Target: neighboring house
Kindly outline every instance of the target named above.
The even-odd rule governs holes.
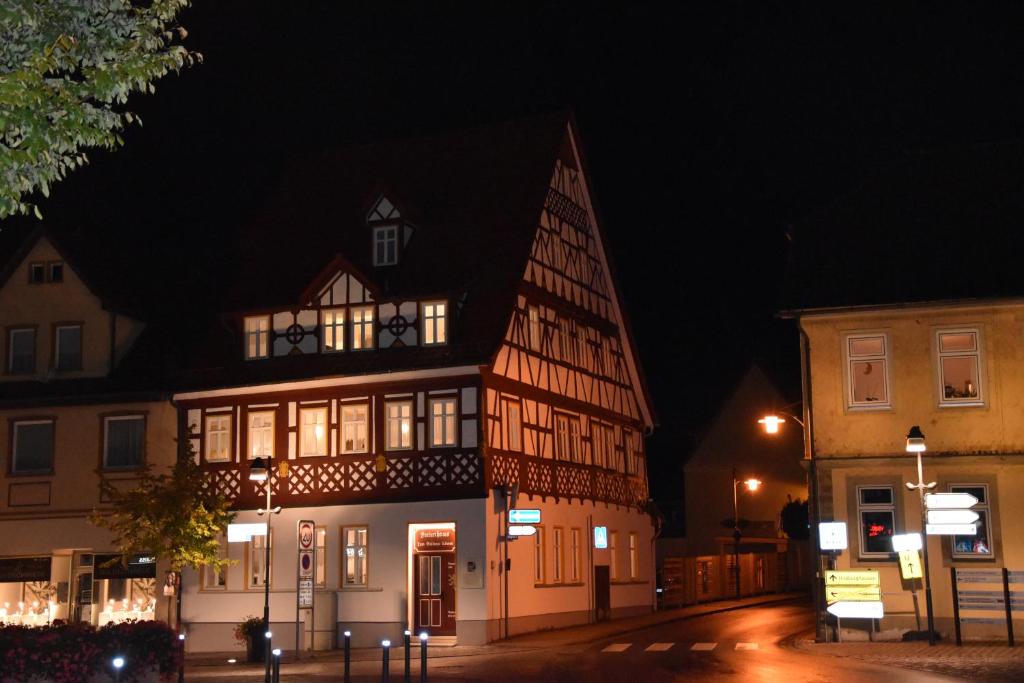
[[[1024,504],[1018,492],[1024,482],[1024,422],[1021,418],[1021,398],[1024,394],[1023,280],[1017,257],[1023,247],[1019,225],[1024,217],[1024,146],[1009,144],[917,155],[886,171],[802,226],[796,234],[787,314],[797,322],[803,339],[805,392],[811,408],[807,431],[816,472],[817,519],[843,521],[849,526],[849,548],[837,557],[838,568],[879,570],[885,613],[880,629],[896,633],[916,627],[911,581],[902,579],[890,539],[894,533],[922,531],[919,493],[904,486],[918,481],[915,455],[905,451],[907,431],[916,424],[925,433],[924,482],[936,482],[935,492],[972,492],[979,500],[977,534],[928,537],[936,626],[949,639],[954,632],[952,570],[1024,570]],[[1005,638],[1002,605],[985,610],[961,608],[966,638]],[[960,589],[1001,592],[1001,585],[977,581]],[[870,629],[870,623],[843,619],[843,628]]]
[[[798,585],[806,572],[798,559],[788,559],[790,542],[780,528],[780,512],[787,501],[807,499],[807,478],[802,465],[803,445],[801,427],[792,420],[776,435],[767,435],[757,420],[766,414],[778,413],[790,403],[756,363],[744,374],[717,413],[684,467],[685,486],[686,534],[684,538],[658,538],[659,567],[669,566],[662,581],[666,602],[696,602],[735,594],[733,519],[733,472],[740,481],[755,477],[763,483],[755,493],[739,485],[737,498],[741,532],[741,586],[743,594],[783,590]],[[678,571],[696,574],[679,578]]]
[[[124,618],[151,619],[164,612],[165,600],[158,599],[154,558],[134,558],[129,568],[101,566],[112,551],[109,534],[86,520],[94,508],[103,509],[99,473],[129,487],[142,466],[171,464],[176,452],[177,414],[167,395],[154,390],[154,381],[139,367],[139,350],[148,345],[146,326],[99,273],[88,270],[89,260],[76,258],[46,230],[36,229],[9,257],[0,277],[0,325],[3,368],[0,374],[0,441],[4,446],[4,478],[0,501],[0,622],[39,624],[54,618],[83,620],[97,625]]]
[[[653,604],[653,527],[648,513],[644,437],[653,427],[652,411],[585,177],[575,127],[566,116],[553,116],[434,137],[354,148],[301,161],[287,170],[281,191],[240,244],[243,265],[227,307],[178,379],[174,399],[182,414],[182,438],[190,441],[212,484],[231,498],[242,522],[257,522],[264,488],[247,479],[254,457],[288,461],[288,477],[273,476],[273,505],[282,505],[271,539],[271,611],[275,642],[294,643],[298,520],[312,520],[316,525],[315,630],[306,616],[304,646],[333,647],[341,630],[351,630],[357,645],[399,640],[406,627],[447,642],[481,643],[505,636],[505,605],[512,634],[649,611]],[[263,612],[263,537],[225,547],[237,564],[220,573],[185,574],[184,615],[193,651],[234,648],[233,627],[246,616]],[[538,534],[509,543],[509,587],[504,589],[501,488],[518,486],[517,506],[542,510]],[[594,547],[595,526],[607,531],[608,548]]]

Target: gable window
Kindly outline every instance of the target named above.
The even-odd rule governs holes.
[[[63,283],[64,267],[62,262],[48,262],[48,281],[52,283]]]
[[[989,488],[987,484],[951,484],[948,490],[955,493],[967,493],[972,495],[979,501],[971,509],[980,516],[976,523],[976,535],[952,536],[952,553],[954,558],[990,558],[994,557],[990,521],[990,514],[991,506],[989,496]]]
[[[55,369],[59,371],[67,371],[80,370],[82,366],[82,326],[78,324],[72,325],[57,325],[55,331],[55,349],[54,353]]]
[[[398,259],[398,238],[399,226],[396,224],[377,226],[373,229],[374,241],[374,266],[392,265],[397,263]]]
[[[48,473],[53,471],[54,436],[54,420],[27,420],[13,423],[13,444],[11,470],[13,474],[32,473]]]
[[[502,417],[504,436],[504,441],[503,446],[506,450],[519,451],[522,449],[522,435],[520,404],[517,400],[512,400],[504,399],[502,403],[504,412]]]
[[[352,344],[352,348],[356,350],[372,349],[374,342],[373,330],[374,328],[374,310],[372,306],[361,306],[351,308]]]
[[[29,374],[35,372],[35,346],[36,330],[31,328],[10,329],[8,336],[8,372],[12,374]]]
[[[232,419],[230,414],[214,414],[206,416],[205,425],[206,429],[205,440],[205,458],[207,462],[225,462],[230,460],[232,451],[231,436],[231,423]]]
[[[269,355],[269,340],[270,316],[251,316],[245,318],[246,359],[256,359],[267,358]]]
[[[358,587],[367,585],[368,535],[368,528],[364,526],[343,527],[342,536],[344,540],[343,557],[343,578],[342,583],[343,587]]]
[[[45,282],[45,272],[46,274],[45,264],[41,263],[30,263],[28,270],[28,280],[29,284],[41,284]]]
[[[110,469],[127,468],[136,468],[143,465],[145,436],[145,418],[141,415],[132,415],[128,416],[113,416],[104,418],[104,453],[103,466]]]
[[[301,449],[299,455],[306,457],[327,455],[326,437],[326,426],[327,408],[304,408],[300,410],[301,421],[300,436]]]
[[[537,306],[528,306],[527,313],[528,342],[530,350],[538,352],[541,348],[541,326],[539,310]]]
[[[394,401],[386,403],[386,449],[391,450],[404,450],[412,448],[412,401]]]
[[[248,455],[249,459],[260,457],[272,457],[274,449],[274,411],[259,411],[248,413]]]
[[[325,353],[342,351],[345,347],[344,342],[345,337],[344,333],[345,311],[341,308],[335,309],[324,309],[322,312],[322,349]]]
[[[342,453],[365,453],[368,449],[367,437],[368,431],[368,404],[357,404],[355,405],[344,405],[341,410],[342,426]]]
[[[443,398],[441,399],[431,399],[430,404],[431,419],[430,442],[432,447],[456,446],[456,400],[452,398]]]
[[[890,407],[888,371],[888,337],[884,334],[872,335],[847,335],[846,340],[847,372],[848,378],[847,405],[851,408],[885,408]]]
[[[865,557],[892,557],[892,537],[895,527],[895,503],[893,486],[857,486],[857,504],[860,529],[860,556]]]
[[[423,345],[443,344],[447,342],[446,327],[446,303],[442,302],[423,303]]]
[[[940,386],[940,405],[979,405],[983,401],[980,370],[981,364],[979,333],[976,329],[937,332],[937,346]]]

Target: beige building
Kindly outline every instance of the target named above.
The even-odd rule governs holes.
[[[0,441],[4,449],[3,483],[0,498],[0,623],[40,624],[53,619],[78,619],[99,625],[125,618],[154,618],[167,609],[158,592],[156,563],[140,556],[128,569],[100,567],[105,555],[113,552],[109,534],[89,522],[86,516],[105,505],[100,496],[100,475],[130,484],[144,465],[160,466],[174,460],[177,413],[168,400],[152,390],[133,386],[122,370],[146,326],[85,281],[87,277],[46,231],[36,230],[9,257],[8,266],[0,275],[0,328],[3,332],[3,371],[0,375]]]

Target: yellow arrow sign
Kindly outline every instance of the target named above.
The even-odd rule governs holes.
[[[881,600],[881,593],[879,588],[875,587],[832,586],[826,588],[826,598],[827,604],[833,604],[837,602],[864,601],[877,601]]]
[[[922,567],[920,559],[920,553],[916,550],[904,550],[899,552],[900,565],[902,578],[907,579],[915,579],[922,578]]]
[[[880,586],[879,572],[876,570],[849,570],[845,571],[835,570],[829,570],[825,572],[826,586],[851,586],[876,587]]]

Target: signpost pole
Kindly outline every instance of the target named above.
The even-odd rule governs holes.
[[[1009,647],[1014,647],[1014,636],[1011,597],[1009,586],[1009,574],[1008,569],[1004,567],[1002,571],[1003,591],[1007,630],[1008,644]]]
[[[935,642],[933,607],[931,587],[929,557],[928,553],[929,547],[929,540],[927,535],[923,533],[922,549],[924,570],[924,583],[929,646],[934,646]],[[927,509],[925,503],[925,485],[923,479],[923,468],[921,452],[917,451],[918,484],[917,486],[919,493],[922,517],[921,526],[922,532],[926,532],[927,524]]]
[[[504,498],[504,523],[503,546],[504,557],[503,562],[504,604],[504,613],[503,617],[504,625],[504,638],[509,639],[509,600],[510,596],[509,587],[509,539],[508,535],[510,500],[510,485],[506,484],[503,490]]]
[[[955,640],[957,646],[962,646],[961,627],[959,611],[959,597],[958,586],[957,569],[953,566],[950,570],[951,574],[952,597],[953,613],[955,632]]]

